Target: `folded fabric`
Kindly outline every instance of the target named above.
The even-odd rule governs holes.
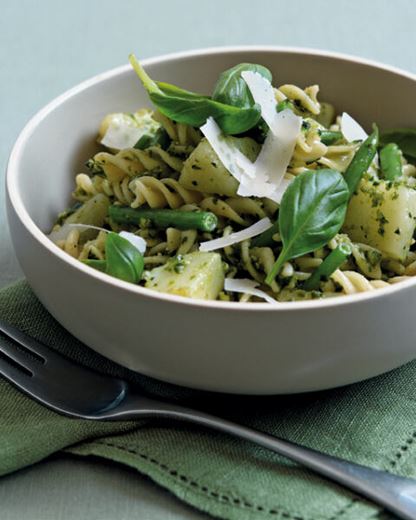
[[[374,505],[290,462],[260,447],[211,431],[187,424],[164,420],[117,422],[96,422],[73,419],[59,415],[29,399],[0,377],[0,476],[40,461],[51,454],[63,450],[78,456],[96,456],[127,465],[146,475],[187,503],[214,516],[234,520],[280,519],[293,520],[360,520],[393,518]],[[105,373],[117,375],[139,386],[144,392],[208,411],[255,428],[346,459],[406,476],[416,477],[416,362],[366,382],[330,391],[294,396],[257,397],[227,396],[194,391],[159,382],[124,369],[105,359],[83,345],[63,329],[41,305],[24,281],[0,291],[0,317],[15,325],[52,348],[85,365]]]

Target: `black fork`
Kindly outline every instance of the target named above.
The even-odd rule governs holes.
[[[170,418],[194,423],[239,437],[262,446],[288,458],[358,493],[385,508],[404,520],[416,520],[416,480],[397,476],[389,473],[349,462],[260,432],[202,412],[141,395],[124,380],[100,374],[79,365],[53,351],[38,341],[12,326],[0,320],[0,331],[16,344],[0,341],[0,373],[22,391],[46,406],[58,412],[69,416],[91,420],[128,420],[147,417],[157,417]]]

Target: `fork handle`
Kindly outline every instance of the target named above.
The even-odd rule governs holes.
[[[143,407],[144,398],[140,396],[140,406],[136,414],[133,409],[122,411],[116,418],[130,418],[147,416],[151,417],[168,418],[194,423],[235,436],[259,445],[286,457],[356,492],[378,504],[393,513],[399,518],[406,520],[416,520],[416,480],[401,477],[382,471],[370,468],[340,459],[272,436],[199,411],[149,399],[147,407]]]

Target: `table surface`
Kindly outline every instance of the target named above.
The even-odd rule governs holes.
[[[192,0],[160,0],[153,2],[130,0],[73,0],[69,1],[59,0],[3,0],[0,24],[0,172],[4,172],[10,148],[22,126],[40,107],[65,90],[91,76],[126,62],[127,56],[132,50],[141,58],[182,50],[211,46],[251,44],[287,45],[334,50],[374,59],[416,72],[415,34],[414,25],[416,6],[415,0],[338,0],[335,5],[323,0],[296,0],[286,3],[276,0],[253,2],[246,0],[211,0],[203,3]],[[65,520],[74,519],[105,520],[138,518],[145,520],[203,519],[208,517],[187,507],[141,476],[123,467],[92,460],[87,461],[58,456],[47,461],[4,478],[0,481],[0,500],[3,520]],[[0,288],[22,275],[12,251],[7,226],[4,205],[4,183],[0,181]]]

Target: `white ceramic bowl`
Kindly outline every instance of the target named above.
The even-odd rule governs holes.
[[[101,354],[133,370],[167,381],[200,389],[249,394],[290,393],[317,390],[354,382],[382,373],[416,357],[416,279],[370,293],[312,302],[283,303],[277,308],[265,304],[198,301],[154,292],[121,281],[84,266],[56,247],[46,236],[57,214],[68,205],[75,175],[95,149],[94,141],[101,118],[111,111],[129,111],[150,104],[131,67],[123,66],[89,80],[65,93],[41,110],[24,128],[13,149],[7,170],[7,206],[12,238],[21,267],[38,297],[55,318],[75,336]],[[369,127],[374,120],[383,128],[416,125],[416,76],[372,62],[337,54],[310,50],[267,47],[239,47],[187,52],[146,60],[144,64],[151,76],[197,91],[209,92],[220,72],[241,61],[262,63],[271,69],[276,83],[321,84],[321,98],[335,104],[339,111],[345,110]]]

